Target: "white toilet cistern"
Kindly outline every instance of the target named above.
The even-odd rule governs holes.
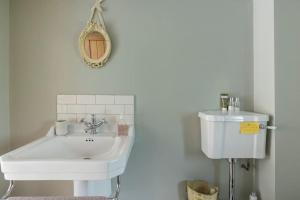
[[[237,159],[264,159],[266,154],[266,139],[267,129],[276,129],[276,126],[268,126],[269,117],[268,115],[251,112],[240,111],[240,102],[239,98],[230,97],[226,94],[221,94],[220,103],[220,110],[199,112],[198,114],[201,124],[201,148],[207,157],[213,159],[228,159],[229,163],[229,200],[235,200],[235,164]],[[256,194],[252,193],[249,198],[256,199]],[[241,167],[249,170],[249,165],[244,165]]]

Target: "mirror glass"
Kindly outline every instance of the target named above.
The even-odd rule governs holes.
[[[84,47],[86,55],[91,59],[96,60],[100,59],[105,53],[106,47],[106,42],[104,36],[99,32],[93,31],[95,32],[92,32],[88,33],[84,41]]]

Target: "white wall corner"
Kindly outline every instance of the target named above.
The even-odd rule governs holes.
[[[275,114],[275,60],[274,13],[274,0],[253,0],[253,35],[254,79],[254,111],[269,114],[274,120]],[[273,134],[268,136],[267,154],[267,158],[263,160],[259,160],[257,166],[257,179],[256,184],[260,199],[267,200],[275,200],[275,136]]]

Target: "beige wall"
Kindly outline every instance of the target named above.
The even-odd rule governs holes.
[[[0,155],[6,152],[9,148],[9,0],[0,0]],[[5,186],[2,175],[0,175],[0,195],[3,194],[4,186]]]
[[[132,200],[142,198],[143,200],[184,199],[183,180],[199,178],[213,182],[221,186],[221,197],[227,197],[227,163],[223,161],[213,161],[205,157],[200,148],[200,133],[197,112],[204,109],[214,109],[218,107],[218,97],[221,92],[227,91],[241,97],[243,108],[252,110],[253,88],[252,45],[252,1],[220,0],[191,0],[185,1],[163,0],[145,0],[105,1],[105,19],[113,42],[113,53],[107,65],[102,70],[90,70],[81,61],[77,46],[78,37],[89,16],[89,11],[95,0],[11,0],[11,117],[12,141],[13,147],[18,147],[44,135],[55,118],[55,100],[57,94],[132,94],[136,96],[136,142],[126,171],[122,179],[122,200]],[[72,193],[72,182],[27,182],[17,184],[17,194],[26,195],[59,195]],[[238,170],[237,187],[240,199],[246,199],[251,191],[251,173]]]

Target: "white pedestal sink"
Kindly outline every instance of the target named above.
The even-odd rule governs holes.
[[[109,196],[111,192],[111,179],[124,173],[127,163],[134,141],[134,128],[130,126],[128,136],[112,136],[113,134],[103,134],[101,133],[94,135],[87,134],[82,132],[78,133],[72,133],[65,136],[55,136],[50,130],[48,135],[31,143],[21,147],[0,157],[1,169],[6,180],[70,180],[74,181],[74,196]]]

